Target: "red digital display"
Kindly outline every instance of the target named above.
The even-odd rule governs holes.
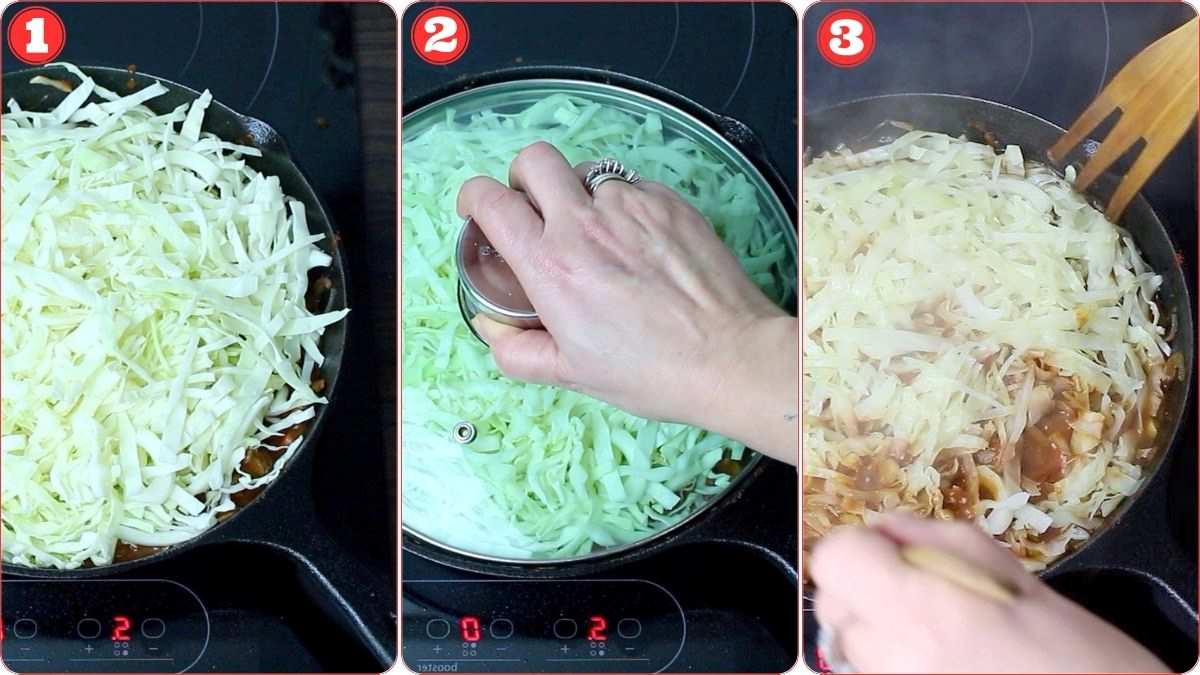
[[[589,628],[587,638],[590,641],[606,641],[607,620],[602,616],[597,615],[589,617]]]
[[[131,623],[128,617],[123,615],[115,615],[113,618],[113,627],[111,637],[111,641],[131,641],[131,636],[129,630]]]
[[[462,640],[466,642],[479,642],[481,639],[481,626],[478,617],[472,616],[461,617],[459,623]]]

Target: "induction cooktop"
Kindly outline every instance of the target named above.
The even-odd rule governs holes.
[[[891,93],[940,92],[984,98],[1028,111],[1067,128],[1120,68],[1141,49],[1195,16],[1195,10],[1182,3],[838,3],[815,5],[804,18],[803,91],[805,112],[858,98]],[[1146,645],[1174,669],[1189,670],[1197,661],[1196,573],[1197,557],[1196,418],[1193,400],[1174,447],[1146,490],[1115,529],[1086,550],[1087,555],[1047,574],[1049,585],[1114,624]],[[1197,133],[1194,125],[1143,190],[1180,250],[1191,297],[1196,298]],[[876,27],[876,50],[863,65],[853,68],[837,68],[824,61],[817,48],[815,37],[822,18],[839,7],[862,11]],[[816,625],[810,612],[804,612],[804,652],[809,668],[823,668],[815,649]]]
[[[278,129],[322,200],[348,257],[350,342],[334,407],[318,443],[299,455],[289,472],[306,498],[303,512],[268,488],[244,517],[271,510],[295,518],[291,545],[282,548],[235,542],[196,547],[163,562],[144,565],[124,574],[81,580],[48,580],[13,574],[3,575],[3,659],[11,671],[28,672],[380,672],[394,662],[396,651],[396,511],[394,439],[384,435],[395,429],[394,412],[377,405],[375,367],[396,355],[373,348],[376,320],[395,316],[374,304],[363,261],[371,247],[395,249],[395,228],[373,227],[363,219],[362,157],[349,9],[342,4],[76,4],[45,3],[62,17],[69,35],[61,61],[132,69],[212,91],[215,98]],[[6,73],[26,67],[5,51],[2,64]],[[5,15],[5,27],[17,8],[11,5]]]
[[[798,656],[796,500],[796,469],[769,461],[742,498],[712,523],[701,542],[674,547],[633,563],[586,573],[570,572],[540,579],[521,579],[468,572],[423,558],[405,545],[402,554],[402,658],[416,672],[781,672],[794,666]],[[403,18],[403,111],[449,85],[508,67],[569,66],[597,68],[647,80],[748,125],[760,138],[793,195],[797,184],[797,16],[787,5],[738,3],[495,3],[444,3],[460,12],[470,25],[470,46],[458,62],[437,67],[415,57],[407,40],[415,17],[430,4],[412,5]]]

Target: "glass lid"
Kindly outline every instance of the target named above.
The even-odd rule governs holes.
[[[577,392],[510,380],[501,375],[486,347],[472,334],[460,311],[456,247],[464,222],[456,213],[457,191],[466,180],[484,174],[506,183],[509,164],[520,149],[538,140],[553,143],[572,164],[611,157],[682,194],[711,222],[760,288],[783,307],[794,304],[797,274],[796,229],[779,198],[751,162],[719,134],[693,116],[656,99],[615,86],[581,81],[538,79],[488,85],[444,98],[405,117],[402,142],[402,433],[403,527],[406,533],[447,550],[472,557],[509,562],[569,561],[610,554],[681,526],[729,488],[759,456],[738,443],[697,428],[642,419]]]

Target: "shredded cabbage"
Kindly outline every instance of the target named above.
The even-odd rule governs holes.
[[[1171,353],[1153,296],[1163,280],[1144,263],[1128,234],[1106,220],[1070,183],[1010,146],[999,154],[989,146],[915,130],[885,146],[856,154],[844,149],[816,158],[804,173],[804,430],[804,525],[806,546],[837,526],[871,520],[880,512],[899,509],[936,517],[973,519],[1011,548],[1031,570],[1041,568],[1086,536],[1143,480],[1142,466],[1153,455],[1162,385]]]
[[[51,112],[23,111],[13,100],[2,120],[2,363],[3,560],[26,566],[63,568],[110,564],[117,543],[167,547],[198,535],[235,507],[230,495],[270,482],[304,439],[291,442],[268,474],[254,479],[240,469],[247,450],[314,416],[313,405],[326,402],[309,384],[323,357],[317,343],[325,327],[345,316],[347,310],[312,316],[304,306],[309,270],[332,262],[308,231],[303,204],[284,196],[278,180],[248,168],[243,157],[261,155],[257,149],[229,144],[200,128],[211,94],[162,114],[142,105],[167,91],[159,82],[124,97],[102,88],[72,65],[60,64],[78,83]]]
[[[456,303],[455,241],[462,222],[455,214],[456,193],[468,178],[485,174],[505,182],[511,160],[521,148],[541,139],[553,143],[572,163],[612,156],[621,158],[648,179],[663,182],[688,198],[711,222],[761,288],[779,302],[795,291],[795,259],[788,255],[783,227],[761,212],[756,191],[749,180],[693,142],[665,131],[658,114],[639,116],[576,96],[556,93],[516,112],[484,110],[459,121],[454,111],[403,143],[403,514],[408,527],[439,542],[474,552],[513,558],[560,558],[636,541],[689,515],[728,484],[731,476],[713,469],[722,458],[745,459],[742,445],[695,428],[643,420],[573,391],[510,381],[499,373],[486,348],[471,336]],[[461,420],[474,424],[479,436],[464,447],[451,442],[450,429]]]

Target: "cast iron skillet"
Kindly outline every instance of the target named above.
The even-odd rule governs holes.
[[[403,535],[403,548],[444,565],[477,573],[507,577],[540,578],[582,576],[611,569],[681,545],[703,542],[715,542],[750,548],[767,557],[791,579],[797,579],[796,553],[798,546],[796,522],[788,514],[798,486],[795,470],[768,458],[753,461],[726,491],[717,496],[716,500],[679,527],[617,551],[577,561],[534,561],[518,565],[460,555],[407,533]],[[504,69],[457,79],[445,87],[405,103],[403,113],[408,114],[458,92],[500,82],[533,79],[570,79],[614,85],[658,99],[699,119],[713,131],[728,140],[752,162],[778,196],[792,220],[796,218],[796,199],[778,170],[771,164],[765,147],[750,128],[738,120],[712,112],[692,100],[659,85],[641,79],[609,71],[570,66],[531,66]],[[790,299],[788,309],[795,315],[796,298]]]
[[[763,175],[778,195],[785,208],[794,221],[796,217],[796,201],[794,192],[770,160],[766,147],[752,130],[739,120],[716,113],[688,98],[653,82],[611,71],[575,66],[525,66],[501,69],[457,78],[446,85],[423,95],[404,102],[402,112],[405,116],[439,100],[459,92],[491,84],[516,80],[539,79],[569,79],[614,85],[656,98],[674,106],[699,119],[738,148]]]
[[[394,661],[395,624],[388,616],[375,616],[359,609],[373,606],[364,600],[373,584],[360,578],[358,566],[347,560],[332,542],[307,538],[314,530],[304,524],[316,522],[311,484],[314,446],[336,401],[339,375],[346,348],[348,322],[342,321],[329,326],[319,342],[326,359],[320,369],[325,378],[328,405],[319,406],[306,431],[306,439],[277,477],[249,504],[199,536],[146,557],[101,567],[66,570],[38,569],[4,563],[3,575],[60,579],[100,578],[121,575],[144,566],[182,556],[195,547],[230,542],[242,542],[280,549],[291,555],[338,607],[356,631],[367,636],[367,644],[383,665]],[[207,109],[203,129],[225,140],[259,148],[262,158],[246,157],[248,165],[265,174],[278,176],[284,193],[306,204],[309,228],[326,236],[317,244],[334,259],[328,271],[333,287],[323,302],[323,312],[347,308],[349,290],[344,259],[334,229],[315,191],[291,158],[282,137],[264,122],[238,113],[214,100]],[[199,92],[162,78],[105,67],[81,67],[82,71],[102,86],[124,96],[158,81],[169,91],[145,104],[157,113],[166,113],[199,97]],[[16,100],[23,110],[50,111],[67,95],[50,86],[28,82],[36,74],[77,84],[76,78],[61,67],[44,67],[3,74],[2,98],[7,111],[8,100]],[[213,573],[240,573],[236,558],[231,556],[229,569]],[[311,561],[323,561],[320,570]]]
[[[1150,267],[1164,278],[1157,299],[1174,350],[1184,354],[1183,376],[1166,387],[1156,443],[1157,455],[1145,469],[1145,481],[1083,545],[1049,565],[1042,575],[1049,578],[1066,571],[1102,568],[1128,570],[1145,574],[1170,587],[1188,606],[1194,618],[1196,607],[1196,575],[1183,560],[1170,556],[1164,536],[1166,509],[1161,504],[1168,477],[1159,471],[1185,417],[1190,413],[1189,398],[1194,365],[1194,340],[1192,306],[1181,265],[1169,233],[1146,200],[1139,193],[1118,223],[1131,235]],[[814,156],[843,144],[859,149],[892,141],[897,134],[886,122],[905,122],[919,129],[966,136],[970,140],[994,145],[1019,144],[1026,158],[1049,164],[1044,153],[1065,130],[1050,122],[1021,110],[985,100],[946,94],[896,94],[853,100],[804,116],[805,157]],[[1087,195],[1095,203],[1104,203],[1118,181],[1111,175],[1105,175]],[[1195,223],[1178,223],[1176,227],[1195,227]]]

